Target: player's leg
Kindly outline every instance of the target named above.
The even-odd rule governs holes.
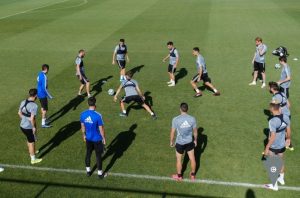
[[[79,91],[78,90],[78,95],[81,96],[83,88],[84,88],[84,84],[80,84]]]
[[[126,75],[126,72],[125,65],[123,66],[122,67],[120,72],[121,80],[126,80],[125,73]]]
[[[178,181],[181,181],[183,179],[182,174],[182,157],[184,150],[181,149],[183,148],[178,148],[183,146],[181,145],[176,144],[176,169],[177,173],[173,175],[172,174],[172,178]]]
[[[169,64],[167,69],[169,77],[170,80],[166,83],[168,84],[172,84],[173,80],[172,82],[172,73],[173,65]]]
[[[87,140],[86,141],[86,153],[85,162],[87,175],[88,177],[91,176],[92,172],[91,174],[91,169],[90,165],[91,155],[94,148],[94,147],[93,143]]]
[[[191,81],[190,80],[191,85],[196,92],[195,96],[193,97],[197,97],[202,96],[202,92],[198,89],[198,87],[196,83],[200,81],[200,77],[198,73],[197,75],[195,75]]]
[[[122,117],[126,117],[127,115],[127,113],[125,107],[125,103],[124,105],[125,101],[127,103],[128,98],[125,97],[121,99],[120,102],[121,113],[119,115]]]
[[[264,88],[266,86],[265,81],[266,83],[266,78],[265,69],[265,65],[266,64],[262,63],[260,65],[260,71],[262,78],[263,81],[262,84],[261,88]]]
[[[176,82],[175,81],[175,75],[174,75],[176,71],[176,69],[173,65],[170,72],[170,82],[171,82],[168,86],[170,87],[175,86]]]
[[[103,146],[102,142],[96,142],[98,143],[94,143],[95,148],[96,160],[97,162],[98,176],[101,180],[102,179],[108,175],[105,173],[103,173],[102,168],[102,160]]]
[[[282,185],[285,185],[284,177],[284,173],[285,169],[284,163],[283,162],[282,168],[281,168],[279,176],[277,181]],[[281,160],[284,160],[284,153],[282,152],[283,153],[279,153],[278,156],[279,156],[283,159]]]
[[[208,81],[204,83],[204,84],[212,90],[213,90],[215,96],[219,96],[220,94],[220,93],[213,85],[213,84]]]
[[[257,62],[254,62],[254,66],[253,79],[251,83],[248,84],[250,85],[256,85],[256,82],[258,74],[259,66]]]
[[[46,122],[47,118],[48,104],[48,99],[46,98],[41,98],[40,100],[41,106],[41,110],[42,120],[41,122],[42,128],[50,128],[51,126],[46,123],[47,121]]]
[[[190,158],[191,166],[191,171],[190,176],[193,181],[195,179],[196,167],[196,163],[194,151],[194,149],[195,148],[192,149],[187,152],[188,154],[189,160]],[[193,146],[194,147],[194,142],[193,144],[192,142]]]
[[[90,82],[88,82],[90,81],[86,82],[86,90],[88,97],[91,97],[90,90]]]
[[[144,109],[151,115],[154,120],[158,119],[157,118],[155,114],[151,109],[146,103],[142,103],[144,104],[141,104]]]
[[[35,164],[38,163],[42,161],[42,159],[40,159],[36,158],[35,153],[35,137],[33,133],[32,129],[25,129],[21,128],[22,132],[23,132],[27,139],[28,153],[29,151],[30,158],[31,160],[31,164]]]

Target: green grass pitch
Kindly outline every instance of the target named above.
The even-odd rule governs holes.
[[[295,152],[286,151],[286,186],[300,186],[299,122],[300,110],[298,104],[300,96],[299,63],[291,59],[300,56],[299,34],[300,30],[300,2],[295,0],[251,0],[125,0],[0,0],[0,80],[0,107],[1,111],[0,148],[0,164],[9,164],[30,166],[24,135],[20,132],[17,111],[20,101],[26,97],[28,89],[36,86],[36,77],[42,63],[50,64],[49,81],[49,90],[55,98],[49,102],[49,116],[59,111],[59,119],[55,120],[51,129],[39,129],[37,147],[45,146],[43,160],[37,167],[66,168],[84,170],[84,161],[85,149],[78,123],[80,112],[87,108],[86,100],[77,100],[76,96],[79,83],[75,76],[74,60],[78,50],[84,48],[87,52],[85,59],[86,73],[90,80],[98,102],[97,110],[103,114],[109,144],[117,137],[119,145],[123,145],[115,160],[112,154],[105,159],[104,168],[110,165],[110,172],[144,175],[169,176],[175,172],[175,152],[169,145],[169,132],[172,118],[180,112],[178,106],[183,100],[190,105],[189,113],[197,118],[198,126],[202,128],[201,141],[206,145],[200,156],[200,166],[196,178],[222,181],[261,184],[269,182],[261,160],[261,152],[263,151],[264,129],[268,127],[267,117],[264,113],[271,96],[265,88],[247,86],[251,80],[252,60],[255,45],[254,38],[260,35],[268,46],[267,63],[267,80],[278,80],[281,71],[273,68],[278,59],[270,52],[281,45],[286,46],[290,54],[289,62],[292,70],[291,102],[292,106],[292,136],[295,147]],[[56,173],[7,168],[0,176],[0,197],[165,197],[248,197],[300,197],[300,192],[284,190],[273,192],[258,188],[236,187],[202,184],[182,183],[118,177],[112,176],[100,181],[94,176],[88,179],[84,174]],[[130,59],[127,69],[139,68],[134,77],[152,100],[154,110],[159,118],[154,122],[144,110],[133,107],[130,111],[129,117],[125,119],[119,117],[119,107],[107,93],[108,88],[117,89],[119,77],[117,66],[111,65],[112,51],[120,38],[125,38],[128,46]],[[213,97],[210,91],[205,90],[203,97],[195,99],[189,81],[195,73],[195,59],[191,53],[194,46],[199,46],[206,60],[209,74],[215,85],[223,94],[219,97]],[[176,87],[171,88],[167,87],[167,63],[162,63],[162,59],[168,52],[165,44],[168,40],[173,40],[180,54],[179,73],[180,78]],[[189,163],[184,176],[189,176]],[[102,85],[100,79],[107,79],[107,83]]]

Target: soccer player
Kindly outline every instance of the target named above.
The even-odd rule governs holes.
[[[126,78],[126,80],[122,81],[114,97],[114,100],[116,103],[117,99],[117,98],[122,89],[122,87],[125,91],[125,97],[123,97],[120,101],[120,106],[122,111],[120,114],[121,117],[125,117],[128,115],[127,114],[124,103],[129,103],[133,101],[137,103],[143,107],[152,117],[154,120],[158,118],[156,116],[155,114],[145,102],[145,98],[140,89],[136,80],[132,79],[133,73],[130,71],[128,71],[125,76]]]
[[[179,56],[178,51],[174,46],[173,42],[171,41],[170,40],[167,44],[167,48],[169,49],[169,53],[163,60],[164,63],[169,57],[169,60],[168,70],[170,81],[168,82],[167,83],[169,87],[175,86],[175,77],[174,72],[175,74],[176,70],[179,60]]]
[[[266,45],[262,43],[262,38],[258,37],[255,40],[256,46],[256,50],[253,58],[252,63],[254,67],[253,80],[249,85],[256,85],[256,81],[257,79],[258,73],[260,73],[262,77],[262,84],[261,88],[263,88],[266,86],[265,82],[266,78],[265,71],[265,55],[267,51],[267,47]]]
[[[270,131],[267,145],[266,145],[264,153],[265,156],[276,156],[274,155],[281,157],[283,160],[283,153],[284,155],[286,145],[288,145],[290,141],[290,121],[288,116],[284,114],[281,114],[280,109],[280,103],[277,101],[272,101],[270,104],[270,111],[274,117],[269,120],[269,129]],[[277,183],[278,181],[281,185],[285,185],[284,178],[284,166],[283,166],[280,172],[280,174],[275,185],[271,184],[269,184],[265,185],[266,188],[277,191],[278,187]]]
[[[18,114],[21,120],[20,125],[21,131],[23,132],[27,139],[27,144],[31,160],[31,164],[34,164],[39,163],[43,160],[41,159],[36,158],[35,153],[36,155],[35,146],[37,129],[36,128],[36,117],[38,109],[38,107],[35,101],[37,97],[37,89],[30,89],[29,91],[29,95],[28,99],[22,101],[19,108]]]
[[[216,96],[220,96],[220,92],[211,84],[211,80],[208,76],[208,74],[205,61],[203,56],[200,54],[200,50],[198,47],[194,47],[193,50],[192,54],[197,57],[196,60],[196,64],[197,72],[198,72],[193,78],[190,83],[196,92],[195,96],[193,97],[197,97],[202,96],[202,92],[198,88],[196,83],[202,80],[206,86],[210,88],[215,93],[212,95]]]
[[[112,64],[115,65],[115,60],[116,60],[118,65],[120,69],[120,81],[126,80],[125,78],[125,74],[126,60],[126,58],[128,63],[129,61],[129,59],[127,47],[124,39],[120,39],[119,43],[115,48],[112,59]]]
[[[102,154],[104,150],[104,145],[106,144],[104,126],[102,115],[96,111],[96,99],[93,97],[89,97],[88,100],[89,109],[81,113],[80,118],[81,125],[81,129],[83,134],[83,140],[85,141],[86,145],[86,156],[85,161],[87,174],[88,178],[92,174],[90,164],[92,151],[95,150],[97,163],[98,175],[99,179],[102,179],[108,175],[102,171]]]
[[[48,109],[48,98],[51,99],[53,98],[48,91],[48,85],[47,74],[49,71],[49,65],[45,64],[43,64],[42,67],[42,71],[38,74],[37,81],[37,95],[40,101],[41,106],[42,118],[42,124],[41,122],[42,128],[50,128],[51,126],[47,124],[46,120],[46,116]]]
[[[82,48],[79,52],[78,56],[77,56],[75,61],[76,67],[76,74],[79,80],[80,80],[81,86],[80,84],[78,95],[80,96],[82,91],[85,85],[88,97],[91,97],[90,90],[90,83],[88,79],[85,74],[85,70],[83,60],[81,59],[83,59],[85,55],[85,52]]]
[[[287,63],[287,59],[284,55],[283,57],[279,57],[279,61],[282,66],[282,70],[280,80],[277,82],[280,86],[282,90],[289,99],[289,89],[291,82],[291,73],[289,65]]]
[[[188,110],[188,104],[186,103],[181,103],[180,108],[180,115],[172,119],[172,126],[170,134],[170,146],[173,147],[175,146],[176,150],[176,162],[177,174],[172,175],[172,178],[180,182],[183,178],[182,171],[182,164],[181,164],[183,152],[187,152],[189,158],[191,163],[191,171],[190,176],[191,180],[195,180],[196,163],[195,158],[194,149],[197,145],[197,128],[196,121],[194,117],[187,114]],[[175,130],[176,132],[176,140],[174,145]]]

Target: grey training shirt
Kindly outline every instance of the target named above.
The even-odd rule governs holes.
[[[197,70],[202,69],[202,72],[203,74],[207,73],[206,63],[205,62],[204,57],[200,54],[199,54],[196,59],[196,66]]]
[[[132,79],[130,80],[126,80],[122,81],[122,83],[121,84],[125,91],[126,96],[128,96],[139,95],[136,89],[138,86],[138,85],[137,81],[136,81]]]
[[[285,133],[286,127],[289,127],[290,125],[290,121],[288,116],[286,115],[281,114],[282,118],[282,121],[279,117],[275,116],[271,119],[270,118],[269,124],[270,134],[272,133],[276,133],[275,141],[273,143],[270,147],[270,148],[277,149],[281,149],[285,147]]]
[[[192,142],[193,140],[193,129],[195,129],[197,128],[196,121],[194,117],[187,114],[183,114],[173,118],[172,123],[172,128],[176,129],[177,136],[176,139],[176,144],[184,145]]]
[[[29,113],[34,115],[35,117],[37,114],[38,107],[37,104],[32,101],[32,102],[27,103],[26,108],[24,105],[26,101],[27,100],[25,100],[21,102],[19,109],[19,111],[26,114]],[[20,128],[21,127],[24,129],[32,129],[33,127],[30,121],[30,117],[27,117],[23,115],[22,116],[20,124]],[[27,112],[26,110],[27,108]]]
[[[261,44],[257,46],[256,45],[255,58],[255,62],[261,63],[265,63],[265,55],[267,50],[267,46],[266,45],[262,43],[263,44]],[[260,55],[259,50],[263,51],[262,52],[262,55]]]
[[[291,76],[291,74],[290,67],[286,64],[287,65],[283,66],[281,74],[280,80],[284,80],[289,77]],[[287,82],[282,83],[279,85],[283,88],[289,88],[291,83],[291,81],[287,81]]]

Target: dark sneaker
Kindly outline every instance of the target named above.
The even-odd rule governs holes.
[[[119,114],[120,117],[127,117],[127,114],[122,112],[122,113]]]
[[[202,96],[202,93],[196,93],[194,96],[195,98],[198,97]]]
[[[216,96],[220,96],[221,94],[218,90],[217,92],[212,95]]]
[[[157,118],[158,117],[154,114],[151,116],[153,120],[156,120]]]
[[[103,179],[107,177],[109,175],[106,173],[101,174],[103,175],[98,175],[99,180],[100,179]]]
[[[87,177],[89,177],[93,174],[92,173],[91,171],[87,171],[86,173]]]

